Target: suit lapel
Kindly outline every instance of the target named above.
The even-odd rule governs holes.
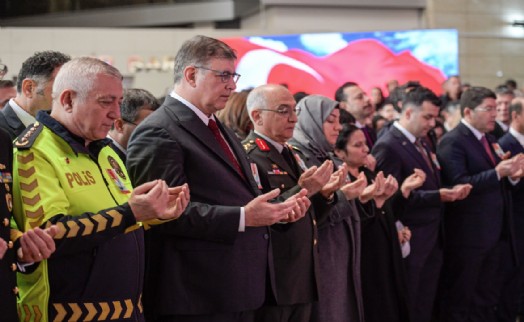
[[[524,153],[524,148],[520,142],[511,134],[510,133],[511,146],[515,148],[514,149],[510,149],[517,152],[517,154],[519,153]],[[512,153],[511,157],[515,155],[517,155],[512,152]]]
[[[10,104],[7,104],[2,112],[3,112],[6,118],[6,120],[9,125],[14,131],[16,133],[22,133],[25,128],[24,124],[22,123],[18,117]]]
[[[467,141],[469,141],[469,145],[473,148],[477,150],[491,167],[494,167],[490,158],[481,142],[476,137],[472,131],[466,126],[461,122],[458,126],[459,131],[465,136]],[[493,154],[497,163],[500,160],[496,154],[496,153],[492,151]],[[485,137],[487,138],[491,150],[491,143],[489,140],[488,136]]]
[[[393,137],[395,137],[399,144],[416,162],[420,168],[424,169],[424,172],[438,184],[439,184],[437,177],[438,169],[436,169],[432,163],[431,165],[431,170],[421,154],[417,149],[414,144],[409,141],[402,132],[399,131],[396,127],[392,127],[390,131],[392,132]],[[430,156],[428,153],[428,157]]]
[[[213,153],[243,182],[254,192],[258,194],[258,190],[254,188],[252,181],[252,175],[245,170],[250,168],[247,161],[237,145],[229,132],[217,121],[217,123],[226,140],[233,151],[239,163],[244,175],[249,182],[246,182],[238,172],[218,143],[212,132],[193,111],[182,103],[168,95],[164,104],[168,106],[168,110],[179,123],[181,127],[185,130],[212,153]]]

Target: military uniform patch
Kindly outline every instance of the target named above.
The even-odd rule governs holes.
[[[270,147],[268,145],[264,140],[260,138],[256,138],[255,142],[260,150],[265,152],[270,151]]]

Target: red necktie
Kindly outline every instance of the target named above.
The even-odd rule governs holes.
[[[211,119],[210,118],[208,125],[209,128],[212,132],[220,146],[237,171],[242,177],[243,178],[245,178],[238,162],[234,155],[229,146],[222,136],[218,127],[215,121]]]
[[[417,138],[415,142],[415,145],[417,149],[421,154],[423,158],[427,164],[430,170],[433,172],[433,169],[432,164],[427,153],[427,151],[423,145],[420,138]]]
[[[491,161],[493,165],[496,165],[496,160],[492,152],[488,142],[485,136],[486,135],[482,136],[482,137],[480,141],[482,144]]]

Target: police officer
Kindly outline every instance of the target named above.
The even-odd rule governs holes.
[[[19,227],[24,230],[56,224],[58,230],[55,239],[57,250],[49,259],[44,261],[31,274],[19,275],[21,319],[48,321],[59,320],[90,321],[95,320],[144,321],[141,303],[144,260],[143,231],[139,227],[164,222],[159,220],[178,218],[186,207],[189,197],[187,186],[171,188],[162,180],[151,181],[132,189],[127,172],[122,162],[108,144],[107,134],[114,120],[120,116],[120,102],[122,98],[122,77],[117,69],[95,58],[77,58],[65,64],[57,75],[53,88],[53,108],[51,114],[42,111],[37,114],[37,121],[18,137],[15,143],[15,196],[14,215]]]

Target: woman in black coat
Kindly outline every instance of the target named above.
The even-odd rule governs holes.
[[[382,172],[376,173],[365,166],[369,159],[369,151],[364,133],[354,125],[346,125],[340,133],[336,143],[335,153],[348,167],[348,174],[352,181],[365,175],[366,181],[370,184],[356,202],[361,219],[361,272],[365,322],[377,322],[381,321],[398,322],[405,322],[409,321],[404,270],[402,260],[401,243],[408,242],[404,239],[409,238],[409,233],[406,229],[399,233],[395,224],[396,219],[387,201],[398,190],[398,184],[392,176],[385,178]],[[424,178],[414,174],[403,183],[410,191],[423,183]]]

